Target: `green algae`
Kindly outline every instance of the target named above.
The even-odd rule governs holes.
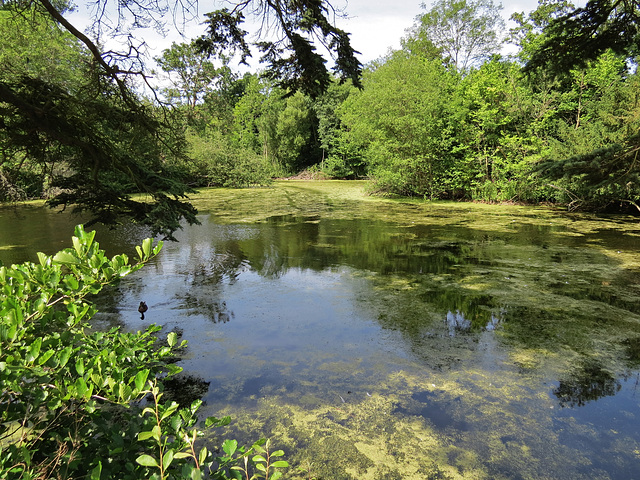
[[[369,371],[359,362],[330,362],[307,369],[308,386],[327,373],[357,378],[358,395],[303,393],[294,388],[290,394],[261,397],[258,407],[246,411],[236,405],[224,410],[237,418],[232,432],[245,437],[268,435],[285,448],[294,465],[312,464],[311,475],[320,478],[482,478],[616,478],[616,474],[598,466],[593,452],[571,445],[568,439],[584,438],[598,445],[599,428],[558,413],[617,393],[621,377],[640,362],[640,332],[637,240],[640,230],[634,218],[568,214],[551,208],[398,201],[365,197],[357,184],[313,184],[279,184],[287,193],[269,192],[269,201],[254,192],[251,205],[215,218],[224,222],[244,221],[273,224],[294,230],[302,223],[319,227],[300,249],[280,245],[287,269],[303,263],[304,251],[327,258],[326,265],[347,262],[362,269],[352,273],[369,285],[359,296],[362,309],[373,312],[382,328],[398,334],[426,371],[416,372],[414,363],[404,364],[396,358],[395,374],[382,365]],[[637,451],[638,440],[625,431],[616,433],[600,456]],[[626,408],[620,414],[635,420],[633,409]],[[269,204],[269,209],[257,211],[257,204]],[[349,227],[338,227],[341,220],[349,220]],[[354,225],[359,219],[367,221],[360,227]]]
[[[134,294],[119,296],[117,303],[135,307],[137,297],[159,291],[163,303],[174,297],[164,318],[160,306],[150,309],[153,321],[164,322],[169,330],[178,321],[191,345],[181,363],[210,383],[204,413],[233,416],[233,424],[205,439],[213,448],[227,435],[248,443],[264,435],[285,451],[292,467],[285,478],[360,479],[631,479],[640,461],[640,441],[636,429],[640,405],[636,393],[640,364],[640,227],[634,217],[570,214],[551,208],[385,199],[366,196],[362,182],[313,182],[287,181],[265,189],[203,191],[194,197],[203,226],[184,229],[179,246],[166,245],[161,264],[143,270]],[[126,318],[126,308],[110,310]],[[138,329],[130,319],[122,322]],[[285,302],[274,299],[274,290]]]

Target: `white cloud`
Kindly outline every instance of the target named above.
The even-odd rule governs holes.
[[[407,35],[407,30],[414,25],[416,17],[425,11],[421,6],[422,0],[333,0],[332,4],[339,11],[345,11],[349,18],[336,17],[337,26],[351,34],[352,47],[361,53],[359,57],[362,63],[366,63],[385,55],[390,48],[399,50],[401,38]],[[182,37],[174,31],[164,38],[151,30],[139,31],[140,38],[145,40],[149,48],[149,57],[157,56],[173,42],[183,42],[203,34],[205,28],[201,25],[204,13],[227,5],[231,2],[217,1],[215,2],[203,2],[199,4],[200,19],[189,24]],[[529,12],[537,7],[537,0],[508,1],[502,10],[506,21],[513,12],[520,11]],[[88,12],[82,6],[69,18],[78,25],[88,25]],[[257,55],[252,66],[258,68]],[[433,3],[427,0],[427,9]]]

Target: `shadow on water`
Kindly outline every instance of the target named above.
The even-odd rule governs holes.
[[[187,374],[171,388],[186,393],[184,402],[199,395],[206,401],[205,414],[237,418],[225,433],[247,441],[267,435],[299,466],[308,460],[320,469],[311,476],[336,479],[506,478],[627,479],[640,460],[640,434],[635,430],[640,403],[637,381],[640,364],[640,292],[637,233],[630,224],[591,217],[561,217],[544,210],[479,206],[414,204],[395,202],[357,203],[330,201],[316,193],[290,187],[287,196],[278,197],[278,189],[237,193],[211,193],[211,211],[200,216],[203,225],[178,232],[179,244],[167,243],[158,259],[100,297],[96,327],[118,324],[132,331],[157,322],[167,332],[178,328],[190,343],[180,362]],[[129,249],[145,232],[132,230],[120,233]],[[121,242],[116,231],[98,238],[108,249]],[[136,311],[141,299],[150,306],[142,321]],[[22,247],[0,251],[18,258]],[[242,211],[255,215],[249,220],[239,218]],[[272,210],[260,216],[256,205]],[[244,194],[255,204],[241,203]],[[290,206],[313,213],[304,215]]]

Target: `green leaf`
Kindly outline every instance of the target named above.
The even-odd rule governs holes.
[[[175,452],[174,458],[177,459],[191,458],[193,456],[189,453],[185,452],[177,452],[176,454]]]
[[[66,275],[63,280],[64,282],[69,288],[73,290],[77,290],[79,287],[79,283],[76,277],[72,275]]]
[[[269,480],[277,480],[282,477],[283,473],[279,471],[275,471],[269,478]]]
[[[159,425],[155,425],[152,430],[152,436],[155,438],[158,443],[159,441],[160,443],[162,431],[161,433],[161,428]]]
[[[147,454],[144,454],[139,456],[136,460],[137,463],[143,466],[152,467],[159,467],[159,465],[156,459]]]
[[[139,432],[138,435],[138,440],[143,441],[148,439],[154,437],[154,432],[150,431],[145,431],[143,432]]]
[[[60,367],[64,367],[67,363],[71,355],[72,351],[72,348],[73,347],[69,346],[67,347],[61,351],[59,358],[59,365]]]
[[[266,463],[267,461],[265,457],[261,455],[255,455],[252,459],[253,462],[262,462]]]
[[[167,341],[170,347],[174,347],[177,342],[177,334],[174,332],[170,332],[167,336]]]
[[[53,350],[49,350],[39,357],[38,363],[39,365],[43,365],[45,363],[54,355],[55,351]]]
[[[153,250],[153,254],[156,255],[160,252],[163,246],[163,241],[159,241],[157,245],[155,246]]]
[[[43,338],[39,337],[33,341],[29,350],[29,353],[26,358],[27,362],[32,362],[38,357],[42,343],[42,339]]]
[[[258,470],[264,473],[266,472],[266,466],[264,464],[260,463],[256,463],[255,466],[256,470]]]
[[[82,248],[82,244],[81,240],[77,237],[73,236],[72,239],[73,246],[78,256],[82,256],[83,254]]]
[[[60,251],[62,252],[58,252],[53,258],[53,261],[58,263],[67,264],[77,264],[80,262],[79,261],[76,257],[69,253],[64,251]]]
[[[238,442],[235,440],[226,439],[222,445],[223,452],[224,451],[230,458],[236,451],[238,446]]]
[[[151,255],[152,247],[152,240],[151,238],[147,238],[143,240],[142,245],[142,249],[146,258],[147,258]]]
[[[206,460],[208,455],[208,451],[206,447],[204,447],[200,450],[199,455],[199,461],[200,465],[204,464]]]
[[[102,468],[102,465],[100,461],[98,461],[98,465],[92,469],[90,476],[90,480],[100,480]]]
[[[76,362],[75,367],[78,374],[79,375],[84,375],[85,369],[84,363],[84,359],[81,357],[80,357],[76,359]]]
[[[287,461],[281,460],[280,460],[273,462],[271,465],[271,467],[276,468],[282,468],[289,467],[289,463]]]
[[[174,452],[172,449],[168,449],[164,454],[162,460],[163,469],[165,470],[168,469],[172,462],[174,457]]]
[[[201,470],[199,469],[193,469],[190,474],[190,476],[191,480],[202,480],[203,476]]]
[[[178,408],[179,404],[175,402],[172,402],[161,415],[161,421],[167,418],[173,414]]]
[[[84,379],[80,377],[76,380],[75,385],[77,393],[79,397],[84,397],[88,390],[88,387]]]
[[[170,420],[171,427],[174,431],[178,431],[182,425],[183,421],[181,417],[177,415],[173,416]]]
[[[47,266],[47,265],[49,258],[47,255],[41,252],[38,252],[37,254],[40,265],[44,267]]]
[[[140,371],[136,374],[136,375],[134,380],[136,388],[140,392],[144,387],[150,371],[149,369],[145,369]]]

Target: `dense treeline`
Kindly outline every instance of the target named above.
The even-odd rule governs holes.
[[[445,199],[562,203],[574,208],[619,209],[637,205],[639,194],[635,157],[639,122],[638,78],[633,57],[619,49],[598,51],[592,57],[566,69],[524,68],[552,38],[547,26],[576,10],[566,1],[541,0],[537,11],[513,15],[516,27],[504,36],[499,8],[489,0],[468,1],[440,0],[421,16],[402,42],[402,48],[366,66],[360,87],[333,81],[323,93],[294,91],[267,75],[233,73],[230,58],[202,50],[197,41],[173,45],[156,59],[163,81],[162,98],[172,107],[169,114],[177,143],[185,141],[184,151],[165,143],[151,150],[162,157],[161,169],[190,187],[267,185],[274,177],[293,175],[304,170],[339,178],[369,178],[371,192]],[[53,170],[65,171],[64,160],[43,167],[30,161],[28,149],[15,152],[4,149],[0,169],[0,196],[5,199],[50,195]],[[11,45],[0,60],[13,67],[2,74],[16,76],[22,71],[38,69],[45,75],[63,75],[50,66],[51,56],[27,56],[27,50],[4,21],[1,34]],[[75,79],[68,72],[82,72],[90,62],[80,49],[70,48],[76,40],[49,27],[44,20],[39,28],[47,30],[47,40],[64,50],[65,74],[72,89]],[[518,50],[509,57],[498,54],[507,42]],[[115,128],[105,126],[105,135],[122,135],[121,120]],[[37,36],[43,41],[42,32],[20,33]],[[157,116],[168,114],[157,105]],[[128,148],[137,142],[117,142]],[[137,144],[148,151],[146,143]]]

